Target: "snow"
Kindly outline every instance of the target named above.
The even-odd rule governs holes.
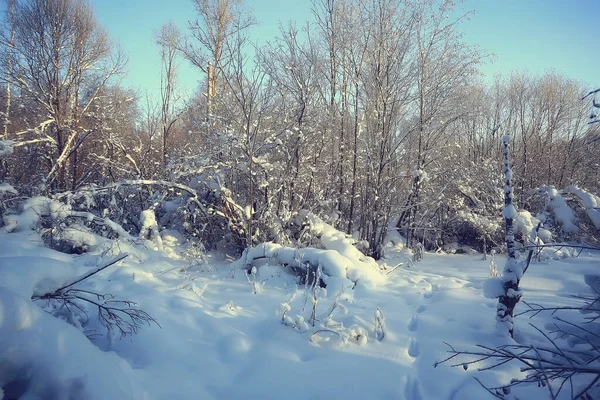
[[[310,224],[310,230],[313,235],[320,236],[322,245],[328,250],[333,250],[351,262],[346,264],[346,274],[348,279],[355,282],[359,281],[363,284],[377,283],[382,281],[382,276],[376,262],[371,258],[366,256],[357,249],[354,245],[354,240],[323,221],[310,212],[303,215],[307,218]]]
[[[0,183],[0,194],[7,193],[18,194],[17,190],[15,189],[14,188],[14,187],[7,183]]]
[[[504,295],[504,280],[499,277],[494,277],[486,280],[483,285],[483,292],[485,297],[491,299],[495,299],[503,295]]]
[[[429,178],[427,172],[423,171],[425,170],[418,169],[412,171],[412,175],[414,178],[419,177],[420,181],[423,182],[427,181]]]
[[[574,185],[566,187],[565,191],[569,193],[573,194],[580,198],[586,208],[586,212],[588,216],[594,225],[597,230],[600,230],[600,210],[597,209],[600,208],[600,198]]]
[[[142,226],[142,230],[149,230],[154,228],[158,226],[157,223],[155,215],[153,210],[145,210],[140,213],[140,222]]]
[[[357,283],[358,279],[356,275],[352,273],[354,268],[352,261],[333,250],[324,250],[313,248],[304,248],[300,249],[287,247],[272,243],[264,243],[255,247],[247,249],[239,260],[233,264],[237,268],[250,266],[255,259],[264,258],[275,259],[277,263],[281,264],[297,266],[304,269],[307,263],[314,267],[320,267],[324,274],[323,279],[328,285],[334,283],[334,280],[329,278],[341,278],[337,285],[343,285],[347,278],[346,287],[352,287]],[[352,277],[356,279],[349,279]]]
[[[523,238],[527,238],[534,243],[534,238],[531,236],[535,236],[535,230],[541,221],[542,216],[536,217],[526,210],[520,210],[515,217],[513,221],[513,229],[515,233],[520,234]],[[549,243],[552,239],[552,233],[541,226],[540,227],[537,233],[539,240],[535,240],[538,244]]]
[[[541,191],[546,192],[547,198],[550,204],[549,205],[553,211],[554,214],[557,221],[561,223],[564,231],[568,233],[577,233],[578,228],[575,222],[575,213],[573,212],[557,189],[553,186],[545,186],[540,188]]]
[[[48,216],[54,219],[63,219],[73,214],[72,213],[71,207],[61,202],[42,196],[37,196],[27,199],[24,204],[22,213],[18,215],[6,215],[3,217],[5,225],[4,230],[7,232],[32,230],[36,228],[43,216]]]
[[[150,235],[150,239],[156,244],[156,249],[162,251],[163,249],[163,243],[161,235],[159,233],[158,225],[155,214],[153,210],[148,209],[141,212],[140,215],[140,219],[141,227],[139,237],[144,238]]]
[[[72,326],[46,313],[26,298],[0,285],[0,335],[4,345],[0,346],[0,363],[4,367],[0,371],[0,385],[4,388],[7,398],[12,398],[16,394],[22,399],[50,398],[63,399],[69,398],[104,399],[108,398],[121,399],[138,399],[147,398],[131,366],[115,353],[102,351],[86,338],[82,333]]]
[[[329,249],[294,249],[266,243],[246,251],[246,261],[264,255],[292,263],[307,260],[321,264],[324,276],[335,282],[348,282],[347,286],[317,292],[316,320],[312,322],[313,292],[286,273],[274,259],[254,262],[251,276],[262,288],[255,293],[248,285],[248,274],[240,268],[244,262],[227,263],[216,254],[207,254],[207,266],[193,266],[178,256],[183,248],[162,252],[128,242],[99,242],[89,253],[77,256],[62,254],[44,247],[38,234],[29,230],[0,235],[0,371],[0,384],[7,398],[51,398],[178,399],[330,398],[407,399],[486,398],[487,394],[473,379],[474,375],[490,386],[506,385],[519,371],[517,364],[506,364],[495,370],[476,372],[486,363],[467,369],[432,365],[447,356],[444,341],[460,349],[476,349],[474,345],[499,346],[511,339],[496,335],[495,316],[502,278],[488,279],[489,263],[477,255],[426,254],[422,262],[383,275],[379,271],[382,264],[352,256],[353,251],[344,244],[348,238],[333,240],[333,232],[322,226]],[[119,341],[99,324],[93,307],[84,308],[90,317],[80,316],[82,330],[42,310],[49,310],[45,301],[30,301],[31,294],[49,292],[126,252],[131,256],[76,285],[80,289],[115,295],[115,299],[134,301],[161,324],[142,327],[137,335]],[[508,262],[508,272],[521,277],[521,291],[512,294],[530,302],[552,306],[577,304],[573,294],[590,293],[584,277],[597,272],[600,252],[584,253],[580,257],[534,262],[523,277],[519,262]],[[540,315],[532,319],[522,315],[514,319],[515,336],[543,346],[544,340],[528,323],[541,327],[553,321],[552,315]],[[376,270],[379,279],[353,287],[348,273],[366,267]],[[385,264],[396,265],[406,260],[406,249],[387,247]],[[546,392],[533,386],[512,391],[517,398],[545,397]],[[165,240],[165,246],[178,246],[178,240]],[[499,254],[495,257],[499,265],[505,261]],[[526,309],[521,302],[515,313]],[[99,336],[85,337],[93,330]]]
[[[1,160],[8,157],[9,156],[14,152],[14,148],[15,142],[11,140],[0,140],[0,160]]]
[[[517,211],[514,205],[510,204],[505,207],[503,213],[504,218],[509,219],[509,218],[513,218],[517,215]]]

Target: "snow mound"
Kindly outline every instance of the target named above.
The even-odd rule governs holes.
[[[140,399],[147,398],[132,369],[127,363],[113,352],[103,352],[92,344],[85,335],[73,327],[43,311],[26,298],[3,286],[5,281],[0,280],[0,335],[2,342],[0,349],[0,387],[4,388],[4,395],[8,398],[34,399],[43,398],[66,399],[84,398],[89,399]]]
[[[300,215],[305,217],[310,225],[310,230],[313,235],[319,236],[324,249],[333,250],[355,263],[361,264],[367,267],[378,269],[377,263],[373,258],[366,256],[355,247],[353,238],[329,225],[313,214],[309,212],[301,212]]]
[[[71,207],[58,201],[41,196],[37,196],[29,199],[24,203],[21,215],[7,215],[3,217],[5,226],[3,229],[7,232],[17,232],[36,229],[42,216],[49,215],[54,219],[58,219],[65,218],[70,215]]]
[[[379,271],[371,267],[360,262],[355,262],[337,251],[312,248],[299,248],[285,247],[275,243],[267,242],[245,250],[241,258],[233,264],[242,267],[249,267],[255,260],[264,258],[273,259],[279,264],[297,267],[305,270],[307,265],[314,267],[320,267],[325,276],[324,281],[328,284],[327,277],[334,278],[342,278],[354,282],[353,287],[357,284],[368,285],[376,284],[382,281],[383,277]]]
[[[0,286],[7,288],[25,298],[30,298],[35,294],[41,295],[52,291],[68,283],[73,277],[74,270],[71,264],[64,261],[38,256],[22,256],[18,257],[4,257],[0,258]]]
[[[142,238],[149,238],[156,244],[156,248],[161,251],[163,250],[163,244],[161,236],[159,232],[158,224],[156,219],[155,212],[149,209],[141,212],[140,217],[141,229],[139,235]]]

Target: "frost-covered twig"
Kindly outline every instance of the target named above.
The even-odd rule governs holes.
[[[87,315],[85,311],[77,302],[84,302],[98,307],[98,318],[101,324],[109,330],[116,328],[120,333],[122,337],[133,334],[136,334],[142,325],[153,323],[160,327],[157,321],[146,312],[135,307],[137,303],[127,300],[116,300],[112,294],[102,294],[87,290],[74,288],[72,286],[85,280],[103,270],[113,265],[127,257],[127,254],[123,254],[67,284],[62,286],[55,290],[41,295],[35,295],[31,297],[33,301],[43,300],[56,301],[60,302],[70,313],[69,306],[73,306],[82,312]]]
[[[321,268],[322,267],[318,266],[314,282],[312,286],[312,296],[311,300],[312,304],[312,309],[310,321],[311,325],[314,327],[317,320],[316,315],[316,310],[319,299],[318,296],[321,288],[318,284],[320,280],[321,276]]]
[[[386,334],[385,318],[382,312],[379,307],[378,307],[375,313],[375,335],[377,339],[377,340],[381,341],[385,338]]]
[[[54,293],[58,293],[63,291],[63,290],[76,284],[92,276],[113,265],[119,262],[128,257],[128,253],[126,253],[119,256],[99,267],[89,272],[78,278],[74,281],[55,290]]]
[[[258,294],[259,290],[259,286],[257,282],[257,269],[255,266],[251,266],[253,267],[248,271],[247,272],[246,276],[254,294]]]
[[[386,275],[388,275],[395,271],[397,269],[404,265],[404,263],[400,263],[398,264],[394,267],[388,271],[387,270]]]
[[[526,249],[546,248],[549,247],[556,247],[560,248],[567,247],[575,249],[588,250],[593,250],[600,251],[600,248],[596,247],[576,244],[571,244],[557,243],[553,244],[552,243],[548,244],[540,244],[524,246],[523,248]]]
[[[491,364],[478,367],[479,371],[493,369],[510,362],[519,362],[522,366],[521,371],[526,373],[525,377],[515,378],[508,384],[504,386],[494,387],[488,389],[499,394],[506,394],[510,387],[531,383],[536,384],[540,387],[546,387],[554,398],[560,394],[566,382],[570,382],[571,391],[570,398],[577,399],[588,394],[593,397],[589,392],[598,387],[597,383],[600,378],[600,367],[594,362],[598,359],[593,354],[561,348],[548,335],[543,334],[544,338],[550,343],[550,347],[544,347],[529,345],[505,345],[494,348],[478,345],[479,351],[459,351],[447,343],[449,356],[445,359],[435,363],[434,367],[453,361],[450,366],[466,369],[470,366],[490,361]],[[574,391],[575,386],[579,386],[579,392]],[[538,332],[542,331],[534,327]]]
[[[319,336],[320,334],[325,333],[333,334],[338,336],[342,342],[346,342],[344,335],[340,332],[328,329],[319,329],[312,333],[310,337],[310,341],[316,343],[316,342],[315,338]]]
[[[77,305],[77,300],[94,305],[98,308],[98,318],[101,324],[109,330],[117,328],[122,338],[128,335],[136,334],[141,326],[146,324],[150,325],[153,323],[160,327],[159,323],[145,311],[134,307],[138,304],[127,300],[116,300],[112,294],[102,294],[84,290],[71,288],[65,291],[49,293],[39,296],[34,296],[31,300],[50,300],[59,301],[63,303],[67,306],[71,305],[83,311],[81,307]]]

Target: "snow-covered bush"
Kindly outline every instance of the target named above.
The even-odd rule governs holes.
[[[439,180],[437,187],[430,184],[423,194],[428,200],[425,207],[427,211],[420,222],[421,229],[416,229],[419,242],[423,243],[427,250],[437,250],[455,242],[459,247],[466,246],[483,252],[499,246],[503,241],[501,211],[503,206],[502,199],[502,183],[501,178],[491,160],[484,160],[478,163],[467,161],[447,171],[437,179]]]
[[[545,230],[540,232],[539,236],[545,242],[549,241],[543,236],[548,236],[551,232],[557,242],[563,241],[582,242],[590,244],[600,244],[600,212],[598,208],[600,204],[600,199],[595,195],[574,185],[570,185],[561,191],[553,186],[544,186],[530,191],[531,205],[542,212],[535,217],[543,222]]]

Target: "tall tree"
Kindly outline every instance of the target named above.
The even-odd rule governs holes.
[[[181,36],[179,31],[173,21],[162,26],[156,38],[157,43],[160,47],[161,63],[161,116],[162,138],[163,143],[162,150],[162,155],[163,167],[166,167],[168,162],[168,142],[170,134],[182,111],[177,111],[177,103],[180,97],[177,92],[178,52],[181,40]]]
[[[33,98],[49,117],[31,128],[40,135],[37,140],[50,144],[51,152],[49,170],[46,175],[46,181],[56,189],[67,188],[69,173],[71,177],[70,186],[75,186],[77,173],[77,151],[87,136],[80,126],[81,118],[89,112],[92,105],[98,98],[98,94],[111,78],[122,70],[126,60],[121,52],[113,53],[111,44],[106,33],[98,24],[89,4],[81,0],[14,0],[14,37],[11,29],[3,29],[0,33],[0,45],[6,50],[11,48],[11,60],[2,78]],[[69,172],[68,163],[72,166]]]
[[[445,132],[449,124],[469,111],[462,107],[459,99],[477,72],[477,64],[481,61],[482,55],[477,48],[466,44],[456,26],[469,14],[450,20],[448,16],[455,6],[455,0],[427,0],[418,4],[413,15],[416,50],[416,79],[415,94],[418,113],[415,131],[415,147],[416,160],[414,161],[412,187],[410,195],[410,235],[413,246],[418,234],[417,230],[422,220],[420,209],[422,202],[421,193],[427,166],[432,160],[432,151],[445,143]]]
[[[240,32],[255,24],[256,22],[251,12],[244,7],[243,0],[192,0],[199,16],[196,20],[189,22],[192,38],[185,43],[182,48],[187,59],[207,75],[207,114],[211,114],[213,101],[219,89],[219,76],[222,70],[234,55],[228,53],[226,42],[234,38]]]

